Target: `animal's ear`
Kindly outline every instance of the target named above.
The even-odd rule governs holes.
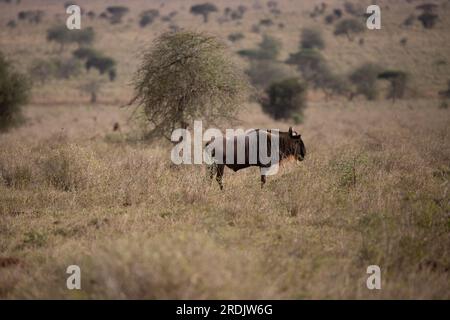
[[[292,127],[289,127],[289,136],[292,137],[293,135],[293,131]]]

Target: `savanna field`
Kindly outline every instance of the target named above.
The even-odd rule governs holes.
[[[342,19],[353,16],[345,1],[333,0],[315,1],[279,0],[269,6],[267,1],[211,1],[219,10],[210,14],[207,22],[190,12],[191,6],[202,1],[76,1],[86,12],[93,11],[95,16],[82,15],[82,28],[92,27],[96,35],[91,47],[116,61],[114,78],[81,68],[71,76],[47,76],[35,71],[39,61],[70,61],[77,44],[69,43],[62,47],[46,38],[49,27],[66,22],[64,0],[22,0],[19,4],[0,1],[0,50],[17,71],[34,78],[29,101],[22,109],[23,122],[0,134],[0,299],[28,298],[103,299],[450,299],[450,112],[443,94],[450,79],[450,1],[434,1],[439,18],[432,28],[423,28],[416,6],[429,1],[375,1],[382,9],[382,30],[365,30],[351,36],[333,34],[338,21],[325,24],[325,18],[336,8],[342,9]],[[257,48],[265,34],[278,39],[280,50],[273,63],[282,64],[284,75],[303,77],[294,65],[283,62],[299,49],[302,29],[315,28],[321,31],[325,46],[320,51],[334,75],[345,76],[364,63],[376,63],[386,70],[402,70],[409,78],[403,95],[394,101],[389,96],[389,81],[377,80],[378,97],[369,100],[361,94],[351,98],[309,85],[302,119],[273,119],[254,98],[239,106],[237,121],[221,123],[221,128],[261,128],[287,130],[291,125],[301,134],[308,154],[301,164],[285,162],[277,175],[269,177],[264,189],[260,188],[258,168],[251,168],[235,173],[225,168],[224,191],[209,179],[205,165],[174,165],[170,160],[171,143],[164,139],[146,139],[147,124],[134,106],[125,106],[133,96],[132,77],[140,61],[140,54],[162,32],[178,29],[205,31],[225,41],[230,56],[246,71],[253,61],[237,52]],[[68,290],[66,268],[70,265],[80,265],[82,290]],[[369,290],[366,285],[368,265],[381,267],[382,290]],[[112,23],[99,15],[110,5],[129,8],[120,23]],[[247,9],[242,19],[224,19],[225,7],[236,8],[244,3]],[[156,8],[160,13],[150,25],[140,26],[141,12]],[[18,18],[20,11],[44,11],[38,23]],[[369,2],[352,0],[355,8],[366,8]],[[404,23],[412,14],[416,19],[411,23]],[[243,34],[232,41],[229,34]]]

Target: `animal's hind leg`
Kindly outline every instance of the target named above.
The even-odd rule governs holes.
[[[217,172],[217,164],[215,163],[210,164],[212,165],[208,165],[208,168],[209,178],[212,180],[214,176]]]
[[[223,189],[223,183],[224,165],[222,164],[217,164],[217,166],[216,181],[217,181],[219,185],[221,190]]]

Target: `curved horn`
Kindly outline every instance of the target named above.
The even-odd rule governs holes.
[[[293,136],[293,131],[292,127],[289,127],[289,136],[293,137],[291,136]]]

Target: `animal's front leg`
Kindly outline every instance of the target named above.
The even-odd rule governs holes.
[[[261,188],[263,188],[263,187],[266,182],[266,175],[261,174]]]

